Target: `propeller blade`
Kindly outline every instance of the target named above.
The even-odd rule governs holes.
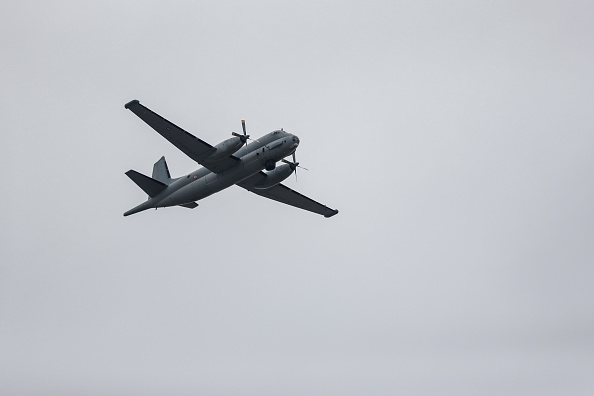
[[[254,140],[260,142],[256,139],[251,139],[249,134],[248,136],[246,130],[245,120],[241,120],[242,125],[243,135],[239,134],[235,132],[232,132],[232,135],[240,138],[243,143],[247,146],[247,140]]]
[[[292,166],[293,167],[297,167],[303,169],[307,171],[309,171],[310,170],[306,168],[301,166],[300,165],[299,163],[291,162],[285,159],[281,159],[281,162],[283,162]]]
[[[295,153],[293,153],[293,162],[291,162],[285,159],[281,159],[281,162],[285,163],[290,165],[291,169],[293,170],[295,174],[296,180],[297,182],[297,168],[301,168],[307,170],[309,170],[308,169],[301,166],[299,164],[295,159]]]
[[[296,167],[298,167],[308,171],[308,169],[301,166],[299,166],[299,162],[296,161],[296,157],[295,152],[293,152],[292,157],[293,157],[293,161]]]
[[[297,174],[297,168],[299,165],[297,161],[296,162],[296,157],[295,152],[297,151],[294,151],[292,155],[294,166],[294,170],[296,179],[296,183],[298,181]]]
[[[249,134],[248,136],[246,132],[245,120],[241,120],[242,123],[243,135],[240,134],[235,132],[231,132],[232,136],[238,137],[241,141],[247,148],[247,144],[248,146],[247,140],[252,140],[258,142],[259,142],[259,140],[251,138]]]

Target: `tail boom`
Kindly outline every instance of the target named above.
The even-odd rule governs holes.
[[[152,207],[150,200],[148,200],[137,206],[131,209],[124,213],[124,216],[128,216],[145,210],[153,208]]]

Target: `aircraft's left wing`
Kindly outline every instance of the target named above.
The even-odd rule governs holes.
[[[267,176],[262,172],[260,172],[236,184],[237,185],[258,195],[286,204],[322,215],[327,218],[333,216],[338,213],[338,210],[334,210],[323,205],[287,187],[281,184],[277,184],[277,185],[267,189],[255,189],[254,186],[263,181]]]
[[[140,104],[138,100],[133,100],[125,105],[125,108],[130,110],[175,146],[195,161],[211,171],[216,173],[221,172],[234,166],[240,161],[237,157],[230,156],[217,161],[208,161],[207,158],[217,150],[214,147],[182,129],[144,106]]]

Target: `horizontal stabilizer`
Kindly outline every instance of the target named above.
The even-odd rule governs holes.
[[[167,185],[161,182],[139,173],[133,170],[129,170],[125,174],[141,188],[144,192],[148,194],[151,198],[155,196],[165,189]]]
[[[178,205],[186,208],[192,209],[198,206],[199,205],[195,202],[190,202],[188,203]]]

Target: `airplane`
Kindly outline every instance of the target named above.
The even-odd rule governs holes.
[[[213,146],[196,137],[140,104],[139,100],[133,100],[124,105],[125,109],[129,109],[152,128],[202,167],[182,177],[172,179],[165,159],[163,156],[154,164],[152,178],[130,169],[125,174],[148,195],[148,200],[125,212],[125,217],[148,209],[177,206],[193,209],[198,206],[198,201],[231,186],[236,185],[256,194],[279,202],[322,215],[327,218],[337,215],[338,211],[321,204],[280,183],[301,167],[295,158],[295,152],[300,142],[298,137],[283,130],[276,130],[258,139],[252,139],[246,132],[245,121],[242,120],[243,135],[232,131],[233,137]],[[284,159],[292,154],[293,162]],[[253,140],[248,145],[247,140]],[[284,163],[277,166],[277,162]]]

